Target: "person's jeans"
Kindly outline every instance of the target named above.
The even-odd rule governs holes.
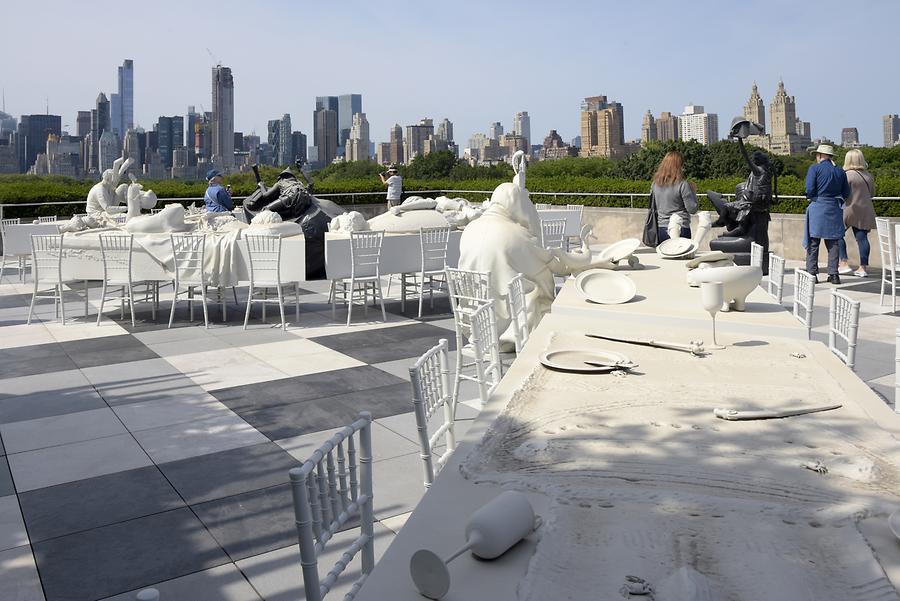
[[[868,236],[869,230],[859,229],[854,226],[852,229],[859,249],[860,259],[860,266],[867,267],[869,263],[870,248],[870,244],[868,240]],[[847,262],[849,258],[847,252],[847,248],[845,240],[842,237],[839,242],[839,254],[841,262]]]
[[[818,257],[821,238],[810,237],[806,260],[806,271],[815,276],[818,272]],[[838,275],[838,240],[834,239],[826,239],[824,240],[828,255],[827,270],[828,275]]]
[[[658,227],[658,244],[666,240],[670,239],[667,228],[663,227]],[[686,238],[691,238],[691,230],[689,226],[681,228],[681,237]]]

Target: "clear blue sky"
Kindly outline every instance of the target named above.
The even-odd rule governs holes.
[[[461,148],[475,131],[486,132],[491,121],[501,121],[508,131],[515,111],[529,111],[535,144],[553,127],[567,140],[578,134],[579,104],[583,96],[603,94],[624,104],[627,138],[638,138],[644,111],[680,113],[690,101],[720,115],[720,134],[741,110],[755,79],[768,108],[780,76],[797,100],[798,116],[812,123],[812,135],[839,139],[841,127],[856,126],[864,143],[881,145],[881,115],[900,112],[900,81],[896,66],[896,41],[900,12],[899,0],[745,0],[573,2],[406,1],[356,2],[236,1],[142,2],[48,0],[5,4],[0,42],[0,84],[5,88],[7,112],[15,115],[44,112],[45,102],[74,132],[75,112],[91,108],[99,91],[114,91],[117,66],[127,57],[135,60],[135,118],[148,130],[159,115],[184,114],[188,105],[210,107],[210,51],[234,70],[236,129],[265,135],[266,121],[290,112],[295,129],[310,133],[314,96],[362,93],[373,141],[385,141],[392,123],[411,124],[423,117],[452,120]]]

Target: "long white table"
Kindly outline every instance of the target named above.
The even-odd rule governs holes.
[[[419,233],[385,233],[380,259],[380,271],[382,275],[409,273],[419,271],[421,267],[421,247]],[[349,278],[351,273],[350,234],[327,232],[325,238],[325,251],[326,277],[331,280]],[[447,252],[447,265],[453,267],[458,266],[459,256],[459,242],[462,231],[451,231]]]
[[[759,329],[728,334],[728,348],[703,356],[588,339],[587,331],[623,336],[663,338],[656,323],[617,317],[614,306],[609,311],[586,315],[552,313],[544,318],[465,437],[357,595],[358,601],[421,601],[409,577],[409,559],[416,550],[426,547],[445,557],[464,543],[464,527],[471,513],[505,488],[527,491],[546,526],[496,561],[478,561],[466,553],[450,565],[451,585],[446,601],[472,600],[619,599],[628,574],[643,578],[656,590],[656,599],[808,599],[842,601],[850,599],[898,598],[889,579],[900,583],[900,546],[887,529],[886,516],[900,504],[900,418],[822,344]],[[537,363],[546,348],[602,349],[624,353],[640,365],[634,373],[580,375],[549,371]],[[779,420],[735,422],[714,418],[713,408],[762,409],[819,405],[843,402],[842,409]],[[666,326],[665,339],[684,340],[706,336],[707,325],[677,314]],[[684,284],[677,288],[645,288],[644,295],[687,298],[695,292]],[[824,475],[800,466],[818,461],[830,469]],[[760,312],[760,325],[775,314]],[[680,264],[659,268],[684,270]]]

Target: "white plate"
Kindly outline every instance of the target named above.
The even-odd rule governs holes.
[[[589,301],[601,304],[619,304],[626,303],[636,295],[636,285],[628,276],[610,270],[600,269],[591,269],[578,274],[575,283],[576,288],[581,295]]]
[[[627,258],[633,254],[635,250],[641,246],[641,240],[634,238],[628,238],[614,243],[605,248],[599,255],[599,260],[617,262]]]
[[[670,257],[682,255],[689,251],[693,246],[692,240],[688,238],[671,238],[660,243],[657,247],[657,252],[663,256]]]
[[[546,367],[557,370],[581,373],[601,373],[613,371],[618,368],[612,366],[606,367],[592,366],[585,363],[585,361],[611,362],[624,362],[631,363],[630,359],[623,354],[610,351],[602,351],[583,349],[558,349],[544,352],[538,360]]]

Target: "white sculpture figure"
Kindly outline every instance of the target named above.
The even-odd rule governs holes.
[[[698,213],[698,227],[693,237],[693,243],[697,249],[701,248],[706,238],[711,230],[713,221],[711,212],[707,211],[702,211]]]
[[[680,214],[675,213],[670,216],[667,228],[668,235],[671,239],[681,238],[681,231],[683,224],[683,219]]]
[[[730,311],[732,307],[737,311],[744,311],[746,296],[755,289],[761,280],[762,272],[759,266],[728,266],[726,267],[714,267],[694,269],[688,272],[688,284],[697,286],[704,282],[722,282],[724,286],[724,302],[722,308],[723,312]]]
[[[117,205],[127,201],[127,185],[117,186],[121,176],[125,174],[133,162],[131,158],[119,158],[114,161],[112,169],[108,169],[103,172],[101,180],[90,189],[87,197],[86,210],[87,214],[98,213],[122,213],[128,209]]]
[[[347,233],[355,231],[368,231],[370,226],[361,213],[356,211],[352,211],[337,216],[332,219],[329,225],[329,232],[340,232]]]
[[[158,213],[150,215],[139,215],[127,221],[124,227],[128,232],[135,233],[158,233],[181,232],[190,231],[194,227],[190,224],[185,223],[185,210],[180,204],[169,204],[163,210]]]
[[[126,199],[127,197],[127,220],[140,215],[143,209],[149,210],[157,204],[157,197],[152,190],[143,191],[143,187],[136,179],[134,175],[128,174],[132,184],[127,186]]]
[[[513,164],[516,174],[513,183],[502,183],[494,190],[489,207],[481,217],[467,225],[461,236],[459,268],[490,273],[491,296],[498,301],[496,311],[501,337],[501,346],[505,350],[514,348],[514,335],[506,302],[509,282],[519,273],[524,274],[529,326],[533,329],[548,311],[555,296],[554,275],[568,275],[595,266],[587,242],[590,226],[585,226],[581,252],[567,253],[561,249],[547,250],[540,245],[540,219],[525,187],[523,152],[519,151],[514,157]]]

